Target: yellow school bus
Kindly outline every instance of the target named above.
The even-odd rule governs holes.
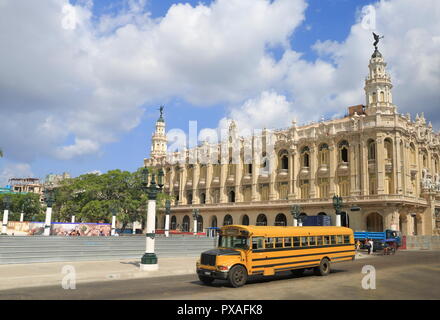
[[[196,268],[199,279],[206,284],[210,284],[216,279],[228,280],[233,287],[239,287],[245,284],[249,275],[260,275],[269,276],[281,271],[291,270],[295,274],[300,274],[306,269],[313,269],[316,275],[325,276],[329,274],[331,264],[344,261],[354,260],[355,254],[354,235],[352,229],[343,227],[294,227],[230,225],[220,228],[218,248],[201,253],[200,261],[197,261]]]

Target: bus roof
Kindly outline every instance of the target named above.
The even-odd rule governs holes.
[[[353,235],[353,230],[349,228],[344,227],[328,226],[304,226],[300,227],[286,226],[256,226],[252,225],[248,226],[244,225],[229,225],[227,226],[223,226],[221,229],[237,228],[248,231],[250,235],[257,236],[275,237],[294,236],[319,235]]]

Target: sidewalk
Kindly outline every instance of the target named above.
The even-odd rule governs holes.
[[[38,263],[24,264],[16,264],[0,265],[0,290],[4,290],[16,288],[33,287],[56,285],[61,285],[63,277],[66,277],[67,272],[63,274],[62,271],[65,266],[72,266],[76,274],[76,284],[90,282],[109,281],[123,279],[125,280],[130,279],[156,277],[190,274],[195,274],[195,265],[198,257],[178,257],[174,258],[159,258],[159,271],[140,271],[139,265],[141,259],[132,259],[105,261],[87,261],[65,262]]]

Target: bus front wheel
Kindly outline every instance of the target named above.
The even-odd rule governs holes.
[[[314,268],[314,271],[315,275],[322,276],[327,276],[330,272],[330,262],[327,258],[323,258],[325,259],[322,259],[319,266]]]
[[[247,271],[244,267],[240,265],[237,265],[232,268],[229,272],[228,279],[229,277],[229,283],[235,288],[243,286],[246,283],[247,279]]]

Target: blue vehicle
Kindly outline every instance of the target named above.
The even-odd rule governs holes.
[[[397,249],[401,244],[401,233],[398,231],[388,229],[382,232],[364,232],[366,231],[358,232],[354,232],[355,244],[358,239],[361,243],[360,249],[368,249],[368,245],[364,243],[366,239],[373,239],[373,251],[383,250],[385,248],[389,246],[393,246]]]

